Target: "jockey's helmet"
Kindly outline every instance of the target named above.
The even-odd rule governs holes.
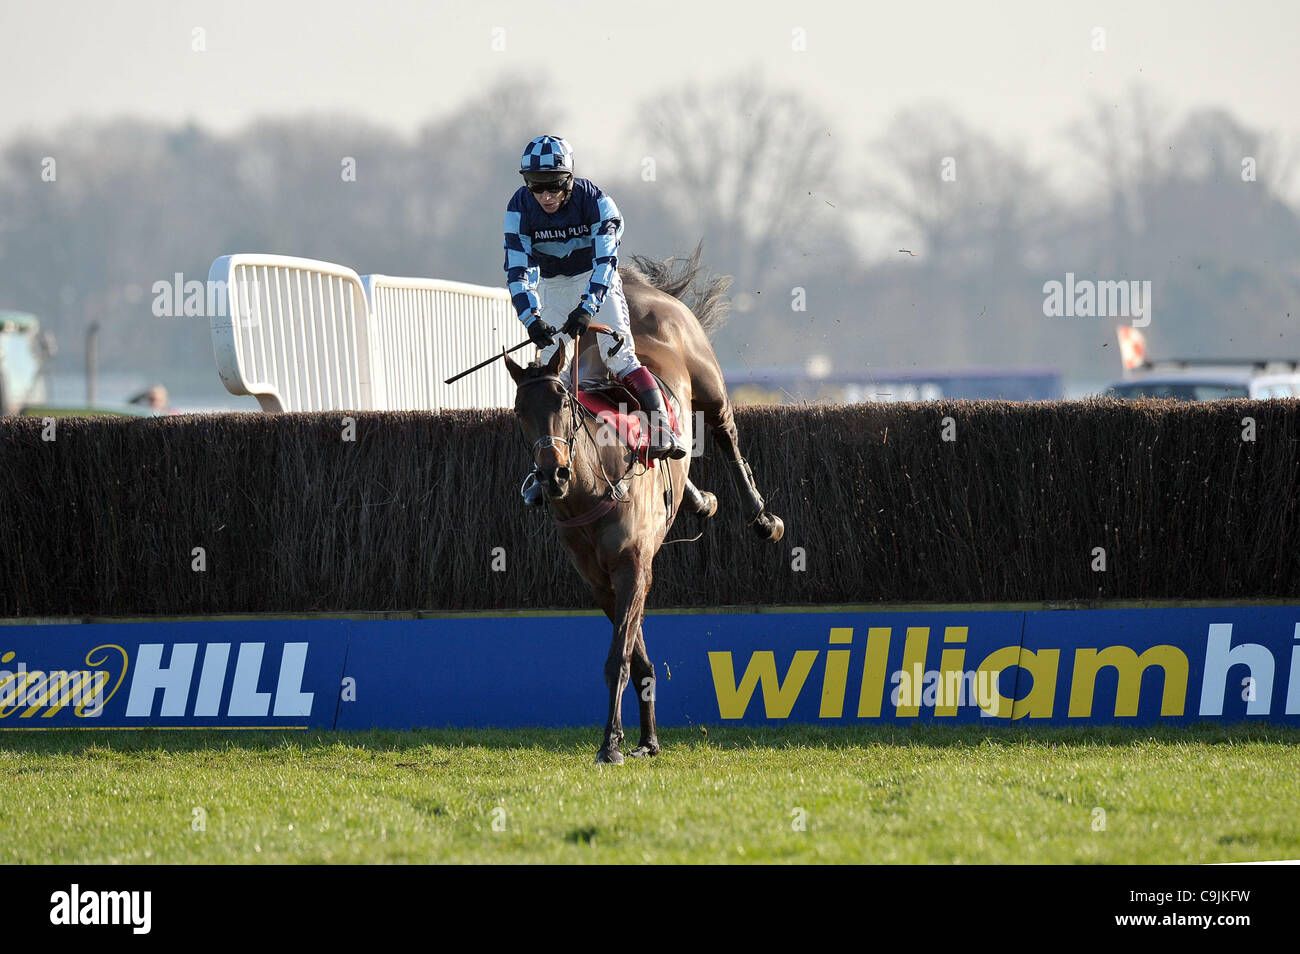
[[[556,136],[544,135],[535,138],[528,143],[521,158],[520,172],[528,186],[541,185],[554,185],[567,193],[571,188],[573,179],[573,154],[571,146],[565,139]]]

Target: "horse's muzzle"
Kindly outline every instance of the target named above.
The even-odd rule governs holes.
[[[550,499],[555,500],[561,499],[567,494],[571,479],[571,472],[567,466],[557,466],[553,471],[540,473],[540,482],[545,492]]]

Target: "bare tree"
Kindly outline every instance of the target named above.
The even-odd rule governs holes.
[[[1034,246],[1034,229],[1052,204],[1041,174],[1027,163],[1022,152],[995,142],[942,106],[919,105],[897,113],[883,134],[872,143],[871,153],[876,159],[864,176],[863,205],[898,219],[901,239],[915,252],[917,246],[934,268],[957,271],[976,268],[1017,269]]]
[[[422,237],[420,274],[432,273],[492,284],[503,284],[502,218],[508,198],[521,184],[516,165],[526,143],[540,132],[563,130],[563,107],[557,107],[543,80],[505,80],[484,91],[449,115],[428,123],[417,135],[400,190],[405,195],[400,215],[408,232]]]
[[[837,144],[823,115],[797,92],[769,87],[758,79],[741,76],[710,87],[693,86],[647,102],[641,111],[641,125],[649,156],[655,160],[661,195],[690,237],[705,236],[711,262],[753,281],[780,262],[797,258],[818,238],[819,216],[828,203],[824,193],[833,180]]]
[[[1167,146],[1171,119],[1168,109],[1152,97],[1145,87],[1134,85],[1118,100],[1096,99],[1089,105],[1086,116],[1068,126],[1067,138],[1095,181],[1100,183],[1101,203],[1105,213],[1094,234],[1093,257],[1097,266],[1108,273],[1118,272],[1133,261],[1135,250],[1142,244],[1139,238],[1147,228],[1148,199],[1156,185],[1168,172]],[[1081,218],[1094,220],[1096,216],[1081,208]]]

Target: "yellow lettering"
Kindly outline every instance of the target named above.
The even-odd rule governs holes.
[[[1006,718],[1012,711],[1015,701],[1002,695],[998,688],[998,678],[1002,670],[1016,664],[1020,657],[1020,646],[1009,645],[994,651],[985,658],[978,668],[977,677],[986,681],[991,688],[988,699],[981,701],[981,708],[991,715]]]
[[[916,671],[924,673],[924,664],[927,652],[929,631],[929,627],[908,627],[906,633],[903,662],[903,669],[909,672]],[[900,704],[896,707],[896,715],[900,717],[916,717],[919,713],[919,703],[922,687],[918,684],[909,696],[918,702],[911,704],[903,704],[903,699],[900,695]]]
[[[819,716],[823,718],[838,718],[842,716],[844,700],[851,650],[827,650],[826,674],[823,686]]]
[[[93,666],[103,665],[107,662],[108,656],[106,651],[112,649],[121,654],[123,667],[113,688],[90,712],[83,711],[87,703],[85,699],[74,709],[74,713],[77,717],[98,716],[121,685],[129,666],[129,658],[125,648],[115,644],[104,644],[91,649],[85,658],[86,665]],[[95,700],[107,679],[106,675],[104,680],[97,685],[95,692],[91,694],[90,701]],[[102,650],[106,652],[98,660],[91,657]]]
[[[942,704],[935,706],[935,716],[956,716],[958,709],[960,688],[964,677],[964,648],[945,648],[941,654],[940,667],[941,688],[940,697]],[[968,634],[968,627],[945,627],[945,642],[965,642]],[[954,683],[958,691],[951,691]]]
[[[50,718],[72,701],[84,698],[83,694],[93,681],[93,674],[87,671],[52,671],[47,676],[47,696],[43,703],[49,706],[48,711],[42,714],[42,718]],[[54,676],[60,677],[56,686]],[[34,706],[29,712],[33,711],[40,706]],[[30,713],[24,713],[24,718]]]
[[[27,690],[29,686],[39,683],[45,675],[39,671],[27,671],[15,674],[12,695],[6,693],[7,704],[0,705],[0,718],[6,718],[14,713],[22,705],[26,705]],[[21,680],[16,678],[22,676]]]
[[[1027,716],[1034,718],[1050,718],[1054,707],[1055,693],[1059,664],[1059,650],[1042,650],[1036,652],[1012,645],[1000,648],[989,654],[980,665],[977,675],[977,685],[983,683],[989,687],[988,698],[981,700],[981,707],[991,715],[1004,718],[1017,719]],[[1014,700],[1001,695],[998,686],[998,679],[1002,670],[1014,665],[1027,670],[1032,676],[1033,686],[1026,698]]]
[[[721,719],[737,719],[743,717],[756,687],[761,683],[765,712],[767,718],[788,718],[820,651],[802,650],[796,652],[783,682],[777,675],[774,652],[768,651],[754,652],[739,684],[736,684],[731,652],[708,652]]]
[[[76,702],[73,711],[77,717],[97,716],[104,705],[119,688],[126,674],[128,655],[123,647],[113,644],[106,644],[91,650],[86,657],[87,664],[98,665],[107,660],[106,650],[115,650],[122,655],[123,668],[114,687],[105,698],[96,700],[112,675],[106,671],[66,670],[31,670],[9,675],[0,681],[0,719],[4,719],[23,708],[19,718],[26,719],[45,709],[40,718],[51,718],[64,708]],[[91,660],[96,653],[104,653],[100,659]],[[85,712],[87,705],[92,706],[92,711]]]
[[[1022,649],[1018,665],[1032,675],[1032,688],[1024,698],[1016,700],[1011,714],[1012,720],[1027,716],[1031,718],[1051,718],[1055,703],[1055,692],[1058,678],[1060,649],[1042,649],[1036,652]]]
[[[4,718],[8,714],[4,710],[13,702],[16,697],[17,689],[10,686],[15,682],[16,676],[12,672],[0,682],[0,718]]]
[[[819,716],[823,718],[837,718],[842,717],[849,662],[851,650],[828,650]],[[834,644],[852,644],[853,629],[845,627],[830,628],[829,643]]]
[[[858,718],[880,718],[887,670],[889,645],[891,636],[891,627],[870,627],[869,631],[857,713]]]
[[[1162,716],[1183,715],[1188,679],[1188,659],[1182,651],[1171,645],[1157,645],[1139,655],[1128,646],[1111,646],[1099,651],[1095,649],[1076,649],[1068,717],[1089,717],[1092,713],[1096,679],[1102,668],[1111,667],[1117,670],[1115,717],[1137,716],[1142,677],[1146,669],[1152,666],[1161,666],[1163,673]]]

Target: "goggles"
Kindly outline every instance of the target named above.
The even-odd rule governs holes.
[[[572,175],[555,176],[551,175],[546,177],[530,176],[525,176],[525,185],[531,193],[536,194],[545,192],[558,193],[566,192],[572,184]]]

